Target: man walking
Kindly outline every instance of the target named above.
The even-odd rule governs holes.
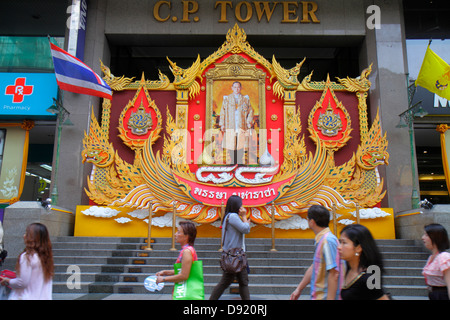
[[[306,272],[302,280],[296,289],[291,295],[291,300],[297,300],[305,287],[310,283],[311,297],[312,300],[331,300],[340,299],[340,284],[342,277],[340,273],[342,269],[338,249],[338,240],[328,227],[330,219],[330,213],[325,207],[318,205],[313,205],[308,210],[308,222],[309,226],[316,235],[315,240],[316,245],[313,262]]]

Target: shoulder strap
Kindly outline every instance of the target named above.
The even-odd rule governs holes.
[[[226,232],[228,226],[228,222],[229,216],[230,213],[228,213],[226,217],[225,225],[224,236],[223,235],[222,240],[221,246],[223,249],[223,244],[225,240]]]
[[[198,258],[195,248],[191,246],[187,246],[183,248],[182,248],[177,259],[177,261],[181,262],[182,258],[182,257],[184,250],[189,249],[187,250],[191,251],[193,257],[193,261],[199,260],[198,259]]]
[[[198,258],[195,248],[193,246],[189,246],[184,249],[186,250],[187,248],[190,252],[191,251],[193,257],[193,261],[197,261],[198,259]]]

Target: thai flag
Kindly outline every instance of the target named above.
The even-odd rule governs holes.
[[[77,93],[112,99],[112,91],[108,84],[89,67],[80,60],[55,45],[50,43],[52,57],[53,59],[55,73],[57,82],[60,89],[72,92]]]

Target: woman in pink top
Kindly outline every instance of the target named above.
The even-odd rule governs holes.
[[[16,272],[17,276],[15,279],[1,278],[0,283],[11,287],[12,291],[9,297],[10,300],[52,300],[52,280],[54,271],[52,247],[47,228],[43,224],[37,223],[33,223],[28,226],[24,236],[25,248],[23,252],[19,257],[16,266]]]
[[[425,231],[422,239],[426,248],[432,252],[432,254],[429,258],[423,270],[423,274],[426,282],[429,288],[429,296],[430,300],[449,300],[450,292],[450,253],[445,251],[449,248],[449,240],[447,231],[441,224],[430,224],[424,227]]]
[[[165,281],[174,282],[180,282],[188,279],[193,262],[198,260],[196,252],[194,248],[194,242],[196,238],[197,232],[195,225],[190,221],[181,221],[179,225],[178,229],[175,235],[176,240],[182,247],[176,263],[181,263],[181,272],[175,276],[174,270],[163,270],[156,273],[157,279],[156,283],[167,282]]]

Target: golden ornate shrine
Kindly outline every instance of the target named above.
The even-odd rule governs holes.
[[[197,58],[189,68],[183,69],[167,57],[174,77],[173,83],[160,71],[160,80],[148,81],[143,74],[140,80],[115,76],[102,64],[104,78],[113,90],[113,100],[103,99],[101,124],[92,113],[90,129],[84,140],[83,160],[93,164],[86,191],[92,206],[80,206],[77,212],[75,235],[146,235],[148,214],[151,210],[153,226],[166,227],[171,226],[172,212],[179,218],[186,219],[217,229],[221,218],[221,209],[232,194],[240,195],[255,227],[271,224],[274,206],[277,232],[287,230],[285,237],[303,237],[302,233],[307,231],[306,213],[309,206],[319,203],[336,212],[334,225],[343,225],[366,219],[373,229],[374,223],[382,224],[384,230],[393,228],[392,210],[377,208],[386,193],[376,167],[388,164],[387,139],[382,133],[378,113],[371,126],[368,122],[366,98],[371,84],[368,79],[371,65],[357,78],[311,81],[312,73],[299,81],[298,76],[306,57],[292,69],[285,70],[273,56],[271,63],[256,52],[247,41],[245,32],[236,25],[227,32],[225,44],[204,60]],[[263,236],[267,229],[259,229],[259,236]],[[205,235],[218,235],[218,231],[211,231]],[[392,237],[390,230],[388,235],[381,233],[380,237]],[[237,94],[234,87],[240,87]]]

